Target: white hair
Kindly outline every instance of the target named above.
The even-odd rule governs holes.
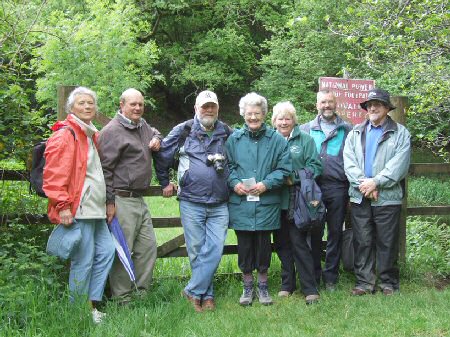
[[[275,124],[276,119],[280,116],[284,116],[289,115],[287,116],[291,117],[295,124],[299,123],[298,122],[297,116],[296,114],[296,110],[292,103],[289,101],[283,101],[285,102],[280,102],[276,104],[273,108],[273,112],[272,119],[271,118],[272,125],[276,125]]]
[[[251,92],[246,95],[240,99],[239,106],[240,115],[244,117],[245,111],[247,106],[257,106],[261,108],[261,112],[265,115],[267,114],[268,109],[267,102],[266,98],[254,92]]]
[[[80,86],[73,90],[70,94],[67,100],[66,105],[66,111],[69,115],[70,114],[72,109],[75,102],[76,97],[80,95],[87,95],[91,96],[94,101],[95,111],[98,111],[97,101],[97,97],[96,93],[92,90],[88,88]]]

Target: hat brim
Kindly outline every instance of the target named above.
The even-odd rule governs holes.
[[[365,101],[361,103],[360,104],[361,108],[367,111],[367,103],[371,101],[378,101],[382,102],[388,106],[389,108],[389,112],[397,108],[391,104],[391,102],[385,100],[379,99],[372,99],[370,100]]]
[[[208,103],[213,103],[217,105],[217,106],[219,105],[217,101],[213,100],[209,100],[211,99],[207,100],[201,101],[197,103],[196,104],[196,105],[201,107],[202,106]]]

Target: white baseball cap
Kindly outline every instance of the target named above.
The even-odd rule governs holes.
[[[198,106],[202,106],[207,103],[209,103],[211,102],[216,104],[219,105],[217,96],[214,92],[207,90],[200,92],[196,98],[196,100],[195,104]]]

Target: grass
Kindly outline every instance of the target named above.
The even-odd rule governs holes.
[[[248,309],[238,306],[238,299],[241,293],[241,281],[234,273],[238,272],[236,255],[223,256],[215,282],[217,311],[197,314],[179,294],[190,274],[188,258],[158,259],[154,270],[154,283],[148,294],[135,300],[130,307],[120,307],[112,301],[106,301],[103,310],[109,315],[102,325],[96,326],[91,322],[90,313],[85,303],[70,305],[67,296],[67,270],[64,265],[44,253],[45,241],[51,227],[39,228],[16,224],[0,234],[0,336],[103,336],[126,337],[166,336],[170,337],[187,336],[354,336],[450,336],[450,321],[448,317],[450,298],[450,288],[440,283],[440,290],[436,289],[437,280],[448,282],[450,271],[450,228],[445,217],[409,217],[408,222],[407,264],[401,268],[401,292],[389,298],[379,294],[355,298],[349,295],[354,282],[353,274],[343,272],[337,291],[333,293],[321,292],[321,300],[318,305],[306,306],[303,297],[298,293],[287,299],[275,299],[275,305],[265,308],[257,303]],[[441,205],[450,204],[450,182],[448,177],[433,176],[428,178],[412,177],[408,178],[409,205]],[[26,183],[12,182],[2,182],[0,194],[0,206],[4,212],[45,212],[45,200],[28,195]],[[154,217],[179,216],[178,204],[175,198],[147,197],[151,212]],[[273,255],[269,281],[271,294],[275,295],[278,290],[280,281],[280,264],[277,257]],[[181,228],[155,229],[159,245],[183,232]],[[235,231],[229,231],[226,244],[236,243]]]
[[[448,304],[450,300],[450,290],[439,291],[425,286],[416,280],[402,278],[401,292],[391,297],[386,297],[378,293],[356,298],[348,295],[354,280],[352,275],[343,273],[337,292],[331,293],[323,291],[319,304],[306,307],[303,297],[297,293],[286,299],[275,299],[275,304],[266,308],[257,303],[247,308],[240,307],[237,302],[241,292],[241,284],[237,278],[230,276],[220,276],[215,280],[217,307],[216,312],[195,313],[188,302],[180,297],[180,291],[187,280],[180,278],[156,279],[149,294],[135,300],[130,307],[119,307],[113,302],[107,302],[103,309],[109,316],[100,326],[95,326],[91,323],[88,309],[82,305],[69,305],[66,297],[55,301],[56,294],[50,289],[40,289],[40,293],[29,299],[27,311],[23,313],[20,329],[5,322],[0,328],[0,336],[137,336],[166,336],[170,337],[181,336],[328,336],[448,336],[450,332],[450,321],[448,317]],[[278,288],[278,271],[272,268],[270,287],[273,295]]]

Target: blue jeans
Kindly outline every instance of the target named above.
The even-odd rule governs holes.
[[[194,298],[201,299],[213,298],[213,278],[220,262],[226,237],[229,220],[228,208],[227,203],[215,204],[210,204],[196,203],[184,200],[180,200],[180,210],[181,220],[184,231],[185,240],[192,273],[191,278],[185,288],[185,292]]]
[[[69,278],[69,283],[70,297],[72,301],[78,296],[87,296],[90,301],[101,301],[105,285],[110,269],[114,260],[115,248],[111,235],[104,219],[76,219],[81,230],[82,238],[79,244],[75,249],[72,256]]]

